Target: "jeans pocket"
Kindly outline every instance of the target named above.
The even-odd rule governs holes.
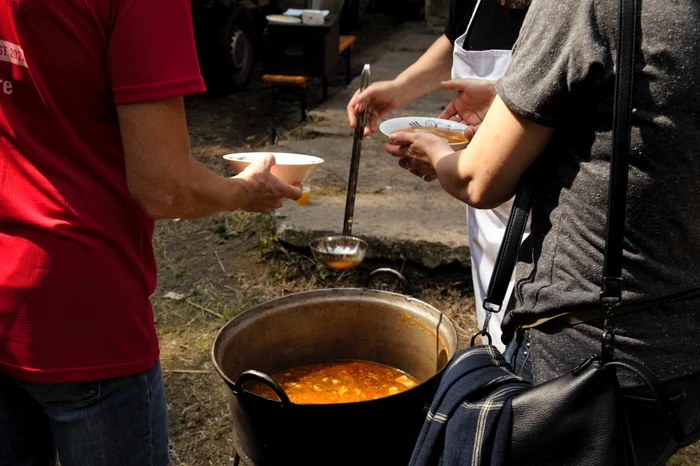
[[[100,381],[96,381],[69,383],[63,383],[47,384],[18,381],[18,385],[32,396],[37,401],[43,404],[82,403],[86,403],[94,401],[100,398],[101,394],[101,386]]]

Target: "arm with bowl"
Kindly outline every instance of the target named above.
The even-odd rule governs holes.
[[[281,207],[284,198],[297,199],[302,195],[301,187],[288,184],[269,172],[276,162],[272,155],[256,160],[236,177],[228,178],[214,173],[190,155],[190,143],[182,97],[139,103],[118,105],[117,110],[124,149],[127,184],[130,194],[149,216],[155,219],[177,218],[198,219],[223,211],[241,210],[269,213],[272,209]]]
[[[547,144],[553,131],[549,128],[537,124],[512,112],[500,98],[496,98],[478,133],[465,149],[455,152],[445,140],[434,135],[422,133],[397,133],[390,135],[389,140],[385,147],[391,155],[400,158],[399,162],[431,167],[444,190],[452,196],[477,209],[489,209],[502,204],[514,196],[518,182],[525,170],[535,159]]]
[[[356,115],[367,106],[367,115],[364,135],[367,136],[378,131],[379,120],[391,111],[404,105],[440,87],[441,82],[449,79],[452,65],[452,44],[443,33],[417,61],[390,81],[381,81],[372,84],[362,92],[356,92],[347,105],[347,110],[350,126],[354,128],[357,122]]]
[[[455,120],[467,126],[464,132],[467,139],[471,139],[482,121],[488,106],[481,105],[485,100],[489,105],[495,96],[494,81],[507,67],[511,47],[516,38],[525,13],[520,3],[530,3],[522,0],[452,0],[449,20],[444,32],[418,60],[392,80],[373,83],[364,92],[357,91],[346,107],[351,128],[356,126],[356,115],[367,106],[365,137],[378,131],[380,119],[390,112],[440,87],[459,92],[454,99],[438,118]],[[484,16],[483,21],[478,22],[478,12]]]
[[[354,128],[357,122],[357,114],[367,106],[367,115],[364,136],[370,135],[378,131],[380,119],[393,110],[407,104],[440,87],[459,92],[455,98],[441,114],[439,118],[455,120],[467,125],[464,134],[468,140],[472,138],[495,95],[494,82],[490,80],[472,79],[450,80],[450,72],[452,64],[453,45],[444,33],[416,62],[391,81],[381,81],[372,84],[362,92],[358,90],[348,103],[347,112],[350,126]]]

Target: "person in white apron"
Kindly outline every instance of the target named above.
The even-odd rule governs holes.
[[[365,92],[355,94],[347,106],[348,118],[352,127],[356,124],[355,114],[367,104],[366,136],[378,130],[378,120],[389,112],[443,85],[450,89],[462,89],[466,85],[458,79],[471,78],[494,81],[504,73],[510,60],[510,47],[515,40],[524,16],[524,10],[514,14],[512,8],[520,9],[529,2],[525,0],[452,0],[450,20],[443,35],[412,65],[391,81],[374,82]],[[477,318],[480,329],[484,324],[485,314],[482,304],[512,203],[511,201],[494,210],[479,210],[468,208],[468,229]],[[460,107],[457,99],[480,99],[475,93],[492,91],[491,86],[471,86],[446,108],[446,113]],[[504,352],[505,346],[501,341],[500,323],[502,318],[502,313],[490,321],[489,330],[494,346]],[[441,118],[466,119],[467,115],[460,115],[454,111],[450,114],[442,113]],[[464,47],[471,35],[475,47]],[[510,296],[513,286],[512,282],[505,300]],[[450,78],[459,80],[445,83]]]
[[[483,307],[483,303],[505,230],[513,203],[513,199],[493,209],[482,210],[467,206],[467,222],[476,312],[479,328],[483,327],[486,313]],[[494,0],[478,0],[466,30],[454,43],[452,74],[452,79],[475,78],[495,81],[504,74],[510,62],[511,50],[465,50],[464,45],[471,32],[482,3]],[[503,352],[506,346],[501,342],[501,325],[504,312],[495,313],[489,322],[488,331],[492,338],[493,345]],[[508,304],[514,285],[514,278],[512,278],[503,302]],[[529,234],[530,224],[529,219],[524,238]],[[454,119],[461,120],[457,113]]]

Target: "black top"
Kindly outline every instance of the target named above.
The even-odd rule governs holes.
[[[462,46],[466,50],[510,50],[515,42],[527,11],[526,9],[509,9],[501,6],[494,0],[482,0],[469,35]],[[452,0],[449,21],[443,32],[452,43],[465,32],[475,7],[477,0]]]

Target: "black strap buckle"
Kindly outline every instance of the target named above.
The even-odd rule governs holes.
[[[481,330],[472,335],[470,346],[474,347],[477,336],[481,336],[486,338],[488,342],[487,345],[492,345],[492,338],[488,331],[488,328],[492,314],[493,312],[487,311],[484,323]]]
[[[501,311],[501,306],[490,302],[486,299],[485,299],[482,304],[483,307],[485,311],[497,313]]]
[[[470,345],[472,348],[475,344],[477,336],[481,336],[486,338],[488,342],[487,344],[490,345],[492,344],[492,338],[488,332],[481,330],[480,330],[475,333],[472,336]]]
[[[612,361],[614,358],[615,330],[616,330],[615,325],[613,311],[613,307],[608,307],[604,318],[602,342],[601,359],[604,364]]]
[[[607,307],[614,307],[620,304],[622,296],[622,277],[604,277],[600,296],[601,302]]]

